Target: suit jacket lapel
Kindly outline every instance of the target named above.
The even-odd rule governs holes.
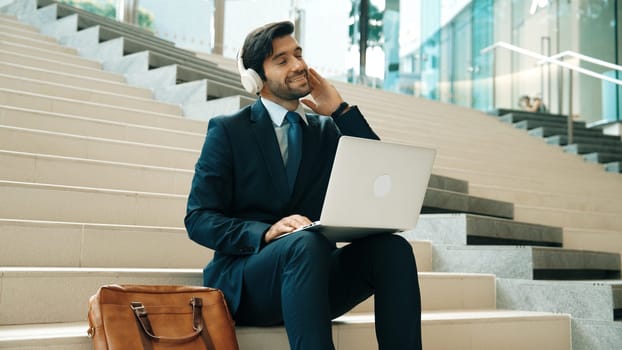
[[[277,193],[281,197],[285,198],[289,197],[289,192],[286,173],[272,121],[265,108],[259,99],[251,106],[251,125],[257,146],[261,152]]]

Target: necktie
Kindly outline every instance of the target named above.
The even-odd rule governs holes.
[[[298,113],[294,112],[287,112],[286,117],[289,123],[288,136],[288,157],[286,167],[286,171],[290,193],[292,194],[301,159],[302,151],[302,127],[300,123],[300,117]]]

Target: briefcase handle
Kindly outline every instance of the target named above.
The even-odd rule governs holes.
[[[201,335],[207,349],[214,349],[214,346],[207,332],[203,332],[204,328],[204,323],[202,315],[202,299],[198,297],[192,297],[190,303],[192,307],[193,321],[193,332],[188,335],[180,337],[176,337],[156,336],[153,331],[151,324],[149,320],[147,311],[141,302],[131,302],[130,307],[133,311],[140,326],[145,335],[153,341],[165,343],[175,343],[179,344],[191,341]]]

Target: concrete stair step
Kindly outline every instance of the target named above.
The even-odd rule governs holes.
[[[47,42],[51,44],[57,43],[57,40],[53,37],[41,34],[39,32],[36,28],[26,25],[19,23],[18,25],[14,25],[13,22],[4,21],[0,23],[0,30],[5,33],[21,37],[22,38],[35,40]]]
[[[524,121],[528,121],[526,129],[531,129],[538,126],[550,125],[554,125],[567,126],[567,117],[558,115],[551,115],[531,113],[516,113],[512,112],[514,113],[509,113],[499,116],[499,120],[503,122],[513,124]],[[585,128],[587,123],[579,121],[573,121],[573,126],[578,127]]]
[[[510,219],[514,217],[514,207],[512,203],[488,199],[486,198],[472,196],[467,194],[437,189],[429,188],[424,199],[422,213],[444,213],[453,212],[468,213],[485,215]]]
[[[479,310],[484,309],[491,310],[496,309],[496,290],[495,283],[496,279],[494,275],[486,274],[478,274],[419,272],[419,277],[422,305],[423,311],[462,310]],[[374,312],[374,297],[372,296],[351,310],[348,314],[361,314]]]
[[[423,347],[427,349],[463,349],[467,350],[486,349],[500,349],[515,350],[529,348],[544,348],[554,350],[565,350],[571,348],[571,323],[568,316],[533,312],[486,310],[482,311],[464,311],[422,312],[422,329]],[[81,350],[92,349],[91,341],[86,335],[87,323],[83,322],[44,325],[12,326],[0,327],[0,346],[8,350],[24,349],[28,347],[42,347],[46,349]],[[336,349],[377,349],[373,315],[343,316],[333,322],[333,337]],[[289,349],[286,335],[283,327],[237,327],[236,334],[241,350],[264,348],[279,350]]]
[[[168,268],[202,268],[212,256],[213,252],[192,242],[183,227],[164,227],[81,223],[70,222],[0,219],[0,235],[5,243],[0,249],[0,266],[11,267],[74,267],[157,268],[164,266]],[[427,241],[410,241],[416,256],[419,272],[430,272],[432,263],[431,243]],[[135,254],[137,245],[148,250],[149,254],[139,255]]]
[[[492,199],[502,199],[513,203],[516,205],[528,205],[542,207],[555,207],[563,209],[595,211],[601,212],[616,213],[622,211],[622,205],[616,201],[616,195],[612,193],[608,195],[599,193],[583,193],[579,194],[567,193],[562,193],[561,190],[528,190],[518,183],[511,187],[508,185],[504,186],[470,185],[470,194]]]
[[[418,142],[428,141],[438,143],[439,139],[443,141],[440,146],[459,145],[463,147],[462,151],[479,150],[486,150],[486,145],[489,153],[496,153],[506,151],[512,151],[518,154],[526,154],[542,149],[542,145],[537,143],[522,131],[503,123],[497,123],[493,120],[488,119],[488,123],[477,123],[479,130],[464,132],[464,129],[473,127],[473,125],[463,125],[466,121],[451,121],[452,127],[448,128],[438,121],[426,120],[426,118],[441,117],[435,114],[423,115],[425,111],[417,112],[417,124],[413,124],[413,116],[404,111],[396,110],[394,106],[388,106],[384,109],[365,100],[351,100],[364,109],[365,115],[376,129],[382,130],[386,133],[385,137],[394,137],[402,140],[407,135],[416,136]],[[390,119],[386,118],[386,109],[394,110],[394,114]],[[431,129],[439,129],[433,136],[425,131]],[[512,144],[505,141],[508,137],[512,139]],[[493,144],[496,148],[489,148]],[[465,143],[470,147],[464,147]],[[474,120],[466,118],[474,122]]]
[[[206,76],[197,76],[197,79],[190,79],[187,75],[187,69],[181,66],[182,63],[174,60],[166,59],[162,60],[162,55],[151,50],[141,50],[137,52],[129,53],[126,48],[127,43],[132,40],[125,37],[121,37],[104,42],[93,48],[80,51],[85,56],[104,62],[104,69],[117,72],[124,74],[131,85],[156,88],[160,88],[166,86],[174,86],[176,83],[206,81],[206,78],[210,78],[210,82],[214,84],[211,90],[214,94],[218,89],[214,90],[214,88],[223,84],[219,79],[213,80],[213,74]],[[222,96],[231,90],[233,95],[240,90],[235,88],[222,90],[215,96]],[[206,88],[201,97],[204,101],[207,96],[212,96]],[[98,26],[88,29],[102,29]]]
[[[171,57],[168,57],[151,50],[146,50],[121,57],[121,61],[131,60],[134,57],[144,60],[146,64],[152,71],[164,67],[173,67],[175,76],[178,83],[191,82],[203,80],[209,81],[207,88],[207,94],[206,99],[214,99],[239,95],[251,98],[255,97],[246,92],[241,86],[239,79],[223,78],[218,69],[207,69],[203,66],[187,66]],[[104,66],[111,70],[122,69],[125,63],[120,66],[113,63],[105,63]],[[133,85],[141,86],[141,74],[132,80]],[[126,75],[130,76],[134,73],[142,73],[129,70],[125,70]],[[124,37],[123,43],[128,42]]]
[[[522,120],[522,121],[513,122],[513,126],[519,129],[530,130],[541,127],[548,128],[559,129],[564,129],[567,133],[567,123],[564,123],[564,121],[546,120]],[[596,133],[594,134],[602,133],[600,130],[590,129],[587,128],[584,122],[573,122],[573,132],[577,132],[588,131]],[[504,116],[503,118],[509,119]]]
[[[572,340],[574,349],[615,349],[622,340],[622,323],[614,320],[622,320],[622,281],[618,280],[592,281],[540,281],[499,278],[497,282],[497,302],[499,308],[518,310],[525,310],[556,313],[561,312],[572,315]]]
[[[81,267],[154,268],[165,266],[169,268],[202,268],[212,255],[210,250],[199,246],[188,239],[185,227],[166,227],[123,225],[27,220],[0,219],[0,235],[6,243],[0,249],[0,266],[10,267],[29,266]],[[410,241],[417,256],[419,272],[431,271],[431,244],[426,241]],[[150,254],[140,255],[134,254],[136,245],[149,250]]]
[[[616,311],[622,310],[622,280],[588,281],[537,281],[531,280],[498,278],[497,283],[497,306],[502,309],[523,310],[571,314],[572,318],[608,321],[615,321]],[[589,303],[581,303],[576,300],[589,300]]]
[[[610,152],[596,152],[583,155],[583,159],[589,162],[596,163],[602,163],[600,164],[622,161],[622,152],[618,152],[614,153]]]
[[[159,128],[92,118],[33,110],[0,105],[0,125],[26,129],[69,134],[98,138],[175,147],[200,150],[205,138],[205,134]]]
[[[520,246],[481,246],[445,245],[433,243],[433,270],[439,272],[451,271],[455,272],[488,273],[494,274],[500,278],[562,280],[581,280],[620,279],[620,254],[560,248]]]
[[[100,16],[79,8],[68,5],[69,4],[58,3],[57,10],[58,17],[63,17],[75,14],[79,14],[79,18],[84,18],[85,20],[79,20],[80,28],[87,27],[94,25],[86,20],[97,21],[95,24],[101,24],[123,33],[127,33],[150,40],[150,42],[170,47],[174,47],[174,43],[165,39],[160,38],[154,35],[153,32],[125,23],[116,21],[115,19]],[[55,0],[36,0],[39,7],[57,3]],[[185,50],[180,51],[189,52]]]
[[[0,204],[0,212],[4,218],[25,220],[60,221],[125,225],[158,226],[170,227],[183,227],[183,219],[185,214],[186,196],[180,195],[124,191],[65,186],[36,184],[16,182],[0,181],[0,193],[4,200]],[[31,198],[38,198],[34,202]]]
[[[532,136],[540,137],[544,138],[552,136],[567,135],[567,129],[563,127],[541,126],[528,130],[528,134]],[[597,138],[603,137],[606,138],[610,138],[610,136],[601,134],[603,132],[599,130],[585,129],[574,129],[573,132],[573,136],[579,136]]]
[[[114,190],[83,187],[6,181],[0,181],[0,193],[6,200],[0,203],[0,213],[6,218],[25,220],[32,220],[82,222],[124,225],[137,225],[178,227],[183,225],[182,221],[185,214],[187,195]],[[428,188],[426,198],[434,198],[436,193],[443,190]],[[465,196],[461,194],[454,194],[460,199]],[[33,202],[30,198],[39,198]],[[57,203],[66,203],[58,207]]]
[[[588,229],[574,228],[566,227],[563,231],[563,237],[564,247],[572,249],[583,249],[616,253],[622,254],[622,231],[612,231]]]
[[[112,105],[119,107],[129,108],[166,114],[177,115],[181,115],[182,111],[179,105],[175,105],[154,100],[121,95],[121,94],[95,90],[82,87],[75,87],[67,85],[20,77],[13,74],[0,74],[0,84],[5,88],[20,91],[62,98],[75,99],[87,102]]]
[[[178,130],[206,134],[207,122],[185,119],[178,115],[174,115],[150,112],[140,110],[87,102],[71,99],[66,99],[0,88],[0,105],[19,108],[36,110],[42,112],[48,112],[71,115],[76,115],[84,117],[145,126]]]
[[[135,51],[127,51],[131,53],[144,50],[147,47],[156,47],[162,50],[174,51],[179,56],[187,59],[195,57],[195,53],[176,47],[174,43],[165,39],[160,38],[154,35],[153,32],[131,25],[93,14],[84,10],[73,7],[66,4],[57,3],[57,13],[60,18],[76,14],[78,15],[78,27],[81,29],[99,25],[102,29],[99,37],[103,41],[114,39],[123,36],[131,38],[137,42],[137,47],[132,47]],[[38,0],[39,6],[54,4],[54,0]],[[206,66],[216,66],[210,62],[206,62]]]
[[[372,90],[366,90],[361,86],[349,85],[345,83],[335,82],[346,99],[364,107],[365,113],[381,114],[376,118],[372,118],[373,121],[382,121],[384,125],[399,125],[423,132],[432,128],[438,128],[438,135],[450,135],[462,138],[473,138],[477,139],[486,135],[495,145],[497,140],[503,141],[502,134],[493,132],[503,130],[503,134],[508,132],[514,135],[518,135],[512,144],[499,142],[498,147],[510,146],[518,142],[529,148],[533,147],[538,144],[525,137],[524,133],[504,123],[496,122],[489,117],[475,110],[460,109],[460,118],[450,116],[451,128],[443,127],[449,121],[438,119],[446,113],[446,108],[451,105],[436,101],[428,101],[408,95],[392,96],[397,94],[386,92],[377,93]],[[414,103],[422,107],[415,115],[408,111],[407,107]],[[392,110],[391,119],[383,118],[387,110]],[[465,128],[469,128],[469,132],[464,132]]]
[[[92,60],[83,58],[75,54],[71,54],[58,52],[40,48],[37,48],[30,45],[19,44],[5,40],[0,40],[0,49],[27,56],[32,56],[56,62],[61,62],[85,68],[96,69],[101,69],[101,65],[99,62]]]
[[[528,158],[519,157],[513,158],[506,154],[504,159],[501,154],[491,157],[484,153],[473,152],[461,156],[456,149],[437,150],[437,154],[434,166],[450,169],[456,172],[470,171],[476,173],[490,173],[498,176],[515,177],[531,177],[536,181],[541,179],[555,187],[555,179],[565,181],[563,176],[571,172],[578,174],[569,178],[574,183],[586,181],[579,176],[587,176],[597,173],[602,173],[602,167],[594,163],[588,163],[575,155],[564,153],[561,148],[557,148],[558,154],[543,154],[539,159],[532,153],[531,158],[535,162],[530,162]],[[416,143],[427,148],[433,145]],[[397,141],[392,139],[386,141]],[[453,175],[459,178],[461,176]]]
[[[85,79],[83,76],[42,69],[4,62],[0,62],[0,74],[17,75],[23,78],[61,83],[78,88],[92,90],[105,91],[138,98],[152,98],[152,92],[147,89],[128,86],[127,84],[97,79],[90,77]]]
[[[153,48],[162,51],[174,52],[181,59],[190,59],[195,56],[194,52],[185,50],[175,46],[174,42],[155,36],[153,32],[146,30],[145,31],[137,30],[135,26],[129,30],[122,28],[125,23],[101,17],[79,9],[74,9],[82,12],[67,11],[63,4],[60,4],[59,9],[60,16],[69,16],[75,13],[78,15],[78,25],[79,29],[87,29],[97,27],[98,37],[101,42],[106,42],[120,38],[129,39],[124,52],[130,54],[142,51],[148,48]],[[213,64],[207,62],[207,66],[213,66]]]
[[[518,221],[544,224],[552,226],[565,227],[571,227],[604,230],[618,230],[622,228],[622,217],[618,213],[604,212],[589,210],[568,209],[542,206],[538,206],[519,204],[514,204],[514,219]]]
[[[38,30],[34,27],[30,25],[20,22],[18,18],[17,17],[5,14],[0,14],[0,25],[4,25],[12,27],[21,29],[21,30],[33,32],[38,32]]]
[[[47,6],[43,8],[38,8],[36,3],[31,0],[25,0],[23,1],[14,1],[6,6],[1,7],[1,11],[17,18],[22,23],[30,25],[34,28],[40,29],[44,23],[54,22],[56,19],[56,14],[54,6]]]
[[[54,42],[30,35],[23,36],[16,32],[8,32],[2,31],[0,34],[0,41],[4,41],[40,49],[56,52],[63,54],[77,55],[77,50],[72,48],[64,47],[55,42]]]
[[[255,102],[255,99],[239,95],[232,95],[232,96],[213,99],[206,101],[184,105],[184,116],[194,119],[203,120],[208,120],[216,116],[232,114],[238,111],[242,108]],[[208,81],[208,95],[209,93],[209,88],[212,84]]]
[[[469,214],[426,214],[421,215],[415,229],[404,232],[404,236],[410,239],[425,240],[430,240],[438,243],[456,245],[523,245],[540,246],[561,247],[563,242],[562,228],[518,222],[512,220]]]
[[[125,74],[131,84],[137,86],[145,86],[144,82],[151,82],[154,78],[146,79],[143,75],[151,71],[156,71],[160,68],[172,67],[176,82],[192,82],[207,79],[210,83],[207,90],[207,98],[226,97],[236,95],[242,95],[254,98],[242,88],[238,76],[232,77],[224,77],[230,73],[221,74],[216,67],[206,69],[206,61],[193,57],[180,57],[175,54],[175,49],[167,48],[164,52],[155,48],[140,44],[131,38],[125,37],[119,37],[102,43],[97,48],[91,48],[80,51],[86,57],[99,61],[103,61],[104,70]],[[94,29],[99,30],[100,41],[102,36],[103,27],[99,26]],[[102,51],[101,48],[106,45],[116,49]],[[69,43],[71,39],[60,39]],[[133,44],[135,48],[127,48]]]
[[[470,136],[456,140],[450,135],[435,135],[436,140],[431,140],[431,136],[422,131],[423,126],[396,126],[391,128],[383,127],[370,115],[370,123],[384,140],[398,142],[404,142],[438,149],[437,160],[445,162],[439,164],[459,169],[463,168],[463,164],[475,165],[483,169],[487,169],[512,171],[519,174],[527,172],[533,173],[535,169],[558,167],[562,171],[566,169],[577,169],[577,158],[570,155],[563,155],[562,149],[547,148],[541,143],[530,151],[524,150],[519,142],[514,146],[508,147],[509,141],[498,139],[499,145],[493,142],[496,136],[483,135],[484,140],[474,139]],[[500,130],[497,134],[506,134],[505,139],[520,135],[520,131],[513,128],[519,135],[507,135],[509,130]],[[533,157],[534,153],[538,153],[538,157]],[[380,118],[381,114],[375,117]]]
[[[622,142],[618,145],[613,144],[609,145],[605,145],[587,144],[581,143],[577,144],[577,143],[564,146],[563,148],[565,152],[576,154],[583,154],[596,152],[615,153],[622,154]]]
[[[494,109],[487,112],[487,114],[500,117],[508,114],[512,114],[516,116],[520,116],[528,118],[531,117],[555,118],[560,119],[566,119],[568,115],[563,115],[550,113],[530,112],[525,111],[517,109],[497,108],[499,109]]]
[[[431,174],[430,179],[428,186],[434,188],[460,193],[469,194],[469,186],[468,182],[463,180],[434,174]]]
[[[590,182],[589,191],[584,177],[575,177],[573,172],[573,176],[565,176],[555,168],[550,172],[537,174],[517,171],[513,174],[496,169],[459,168],[449,165],[439,164],[435,161],[434,172],[440,175],[459,178],[469,182],[469,190],[474,193],[478,192],[478,188],[521,189],[527,192],[544,193],[556,193],[560,196],[584,196],[588,198],[599,196],[617,198],[612,193],[612,189],[618,186],[614,181]],[[587,163],[577,159],[581,167],[574,170],[585,172],[584,176],[594,175],[602,170],[599,165]],[[617,177],[614,173],[611,177]]]
[[[195,164],[198,155],[198,151],[142,144],[138,144],[116,141],[78,137],[54,133],[48,133],[24,129],[0,127],[0,131],[5,137],[0,138],[4,143],[1,148],[20,152],[53,154],[72,157],[91,158],[102,160],[162,166],[187,169]],[[514,217],[520,221],[543,223],[556,226],[569,226],[585,227],[589,224],[602,229],[616,228],[622,221],[619,217],[604,213],[595,213],[589,216],[581,215],[581,211],[575,211],[555,208],[526,206],[519,206],[521,216],[516,216],[517,207],[514,208]],[[435,211],[456,211],[477,213],[510,218],[510,204],[504,206],[495,201],[485,200],[481,201],[476,197],[462,195],[447,191],[435,191],[424,204],[427,208],[431,208]],[[32,140],[28,142],[22,142],[26,137]]]
[[[0,126],[0,149],[21,152],[81,158],[98,160],[188,169],[194,166],[199,155],[199,150],[164,146],[83,136],[4,126]]]
[[[2,300],[3,312],[0,316],[0,325],[17,325],[82,321],[86,319],[89,297],[94,294],[101,285],[110,284],[188,285],[202,285],[202,269],[176,269],[82,268],[47,268],[1,267],[0,272],[2,283]],[[495,309],[495,278],[491,275],[422,273],[419,276],[423,311]],[[361,305],[351,314],[373,312],[373,300],[369,299]],[[42,283],[46,284],[46,291],[33,287]]]
[[[16,52],[10,51],[0,45],[0,62],[8,63],[30,67],[37,69],[41,69],[51,71],[57,71],[63,73],[75,75],[79,75],[96,79],[114,82],[124,82],[125,78],[119,74],[103,71],[99,68],[95,68],[80,66],[61,61],[56,61],[32,55],[21,54]]]
[[[0,180],[58,185],[75,186],[119,190],[187,195],[190,188],[191,181],[194,173],[192,169],[169,168],[77,158],[0,150]]]
[[[193,169],[169,168],[77,158],[0,150],[0,180],[37,183],[42,184],[65,185],[107,189],[187,195],[189,190],[193,174]],[[452,188],[454,179],[446,178],[432,174],[428,187],[437,188],[443,186]],[[459,184],[461,180],[455,180]]]
[[[58,38],[77,31],[77,26],[78,20],[77,15],[66,16],[64,17],[59,17],[57,13],[57,4],[53,4],[38,9],[36,15],[38,18],[31,23],[41,31],[41,33]]]
[[[573,318],[571,323],[572,325],[572,329],[571,333],[573,334],[572,345],[572,349],[617,349],[622,342],[622,322],[616,322]]]
[[[609,172],[618,173],[622,173],[622,162],[620,161],[615,161],[617,162],[612,162],[605,164],[605,170]]]
[[[615,146],[619,146],[621,142],[619,137],[617,137],[606,135],[601,135],[594,137],[588,137],[581,135],[573,135],[573,143],[585,144],[600,145],[604,146],[608,145]],[[567,145],[567,135],[563,134],[558,135],[545,137],[546,142],[550,144],[559,145]]]
[[[183,227],[167,227],[96,224],[69,222],[0,219],[0,236],[4,243],[0,249],[0,266],[7,267],[75,267],[140,268],[201,268],[213,257],[213,252],[191,241]],[[416,246],[416,251],[422,255],[421,264],[430,266],[432,261],[426,261],[426,256],[431,258],[431,248],[429,243],[422,242]],[[137,246],[146,253],[136,255]]]
[[[173,64],[177,64],[181,67],[180,74],[180,80],[185,82],[207,78],[214,82],[219,82],[237,87],[237,89],[242,95],[251,96],[242,89],[239,80],[239,74],[218,68],[217,65],[201,58],[197,57],[195,53],[180,49],[169,43],[153,42],[157,38],[150,33],[148,36],[136,35],[137,33],[133,27],[131,32],[120,29],[117,21],[113,26],[106,24],[107,20],[100,17],[92,17],[92,15],[82,12],[78,14],[78,25],[80,29],[98,26],[100,42],[104,42],[123,38],[123,54],[129,55],[145,51],[149,51],[149,66],[156,68]],[[192,78],[197,73],[201,74],[200,78]],[[59,3],[59,9],[63,6]],[[70,11],[64,14],[69,15]]]
[[[212,256],[212,251],[196,244],[188,238],[184,227],[165,227],[122,225],[91,224],[87,223],[23,220],[0,219],[0,235],[4,243],[0,250],[0,266],[11,267],[94,267],[125,268],[202,268]],[[419,272],[431,272],[432,256],[431,242],[418,240],[410,241],[416,256]],[[148,254],[136,254],[136,246],[148,252]]]

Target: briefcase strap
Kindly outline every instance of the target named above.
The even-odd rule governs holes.
[[[141,330],[141,337],[143,344],[144,350],[153,350],[151,341],[166,343],[183,343],[191,341],[200,336],[207,350],[215,350],[213,343],[204,325],[204,321],[202,315],[202,299],[197,297],[192,297],[190,304],[192,308],[193,320],[193,332],[188,335],[176,338],[163,336],[156,336],[153,331],[151,324],[149,320],[147,311],[141,302],[131,302],[130,307],[133,311],[137,321],[139,330]]]

